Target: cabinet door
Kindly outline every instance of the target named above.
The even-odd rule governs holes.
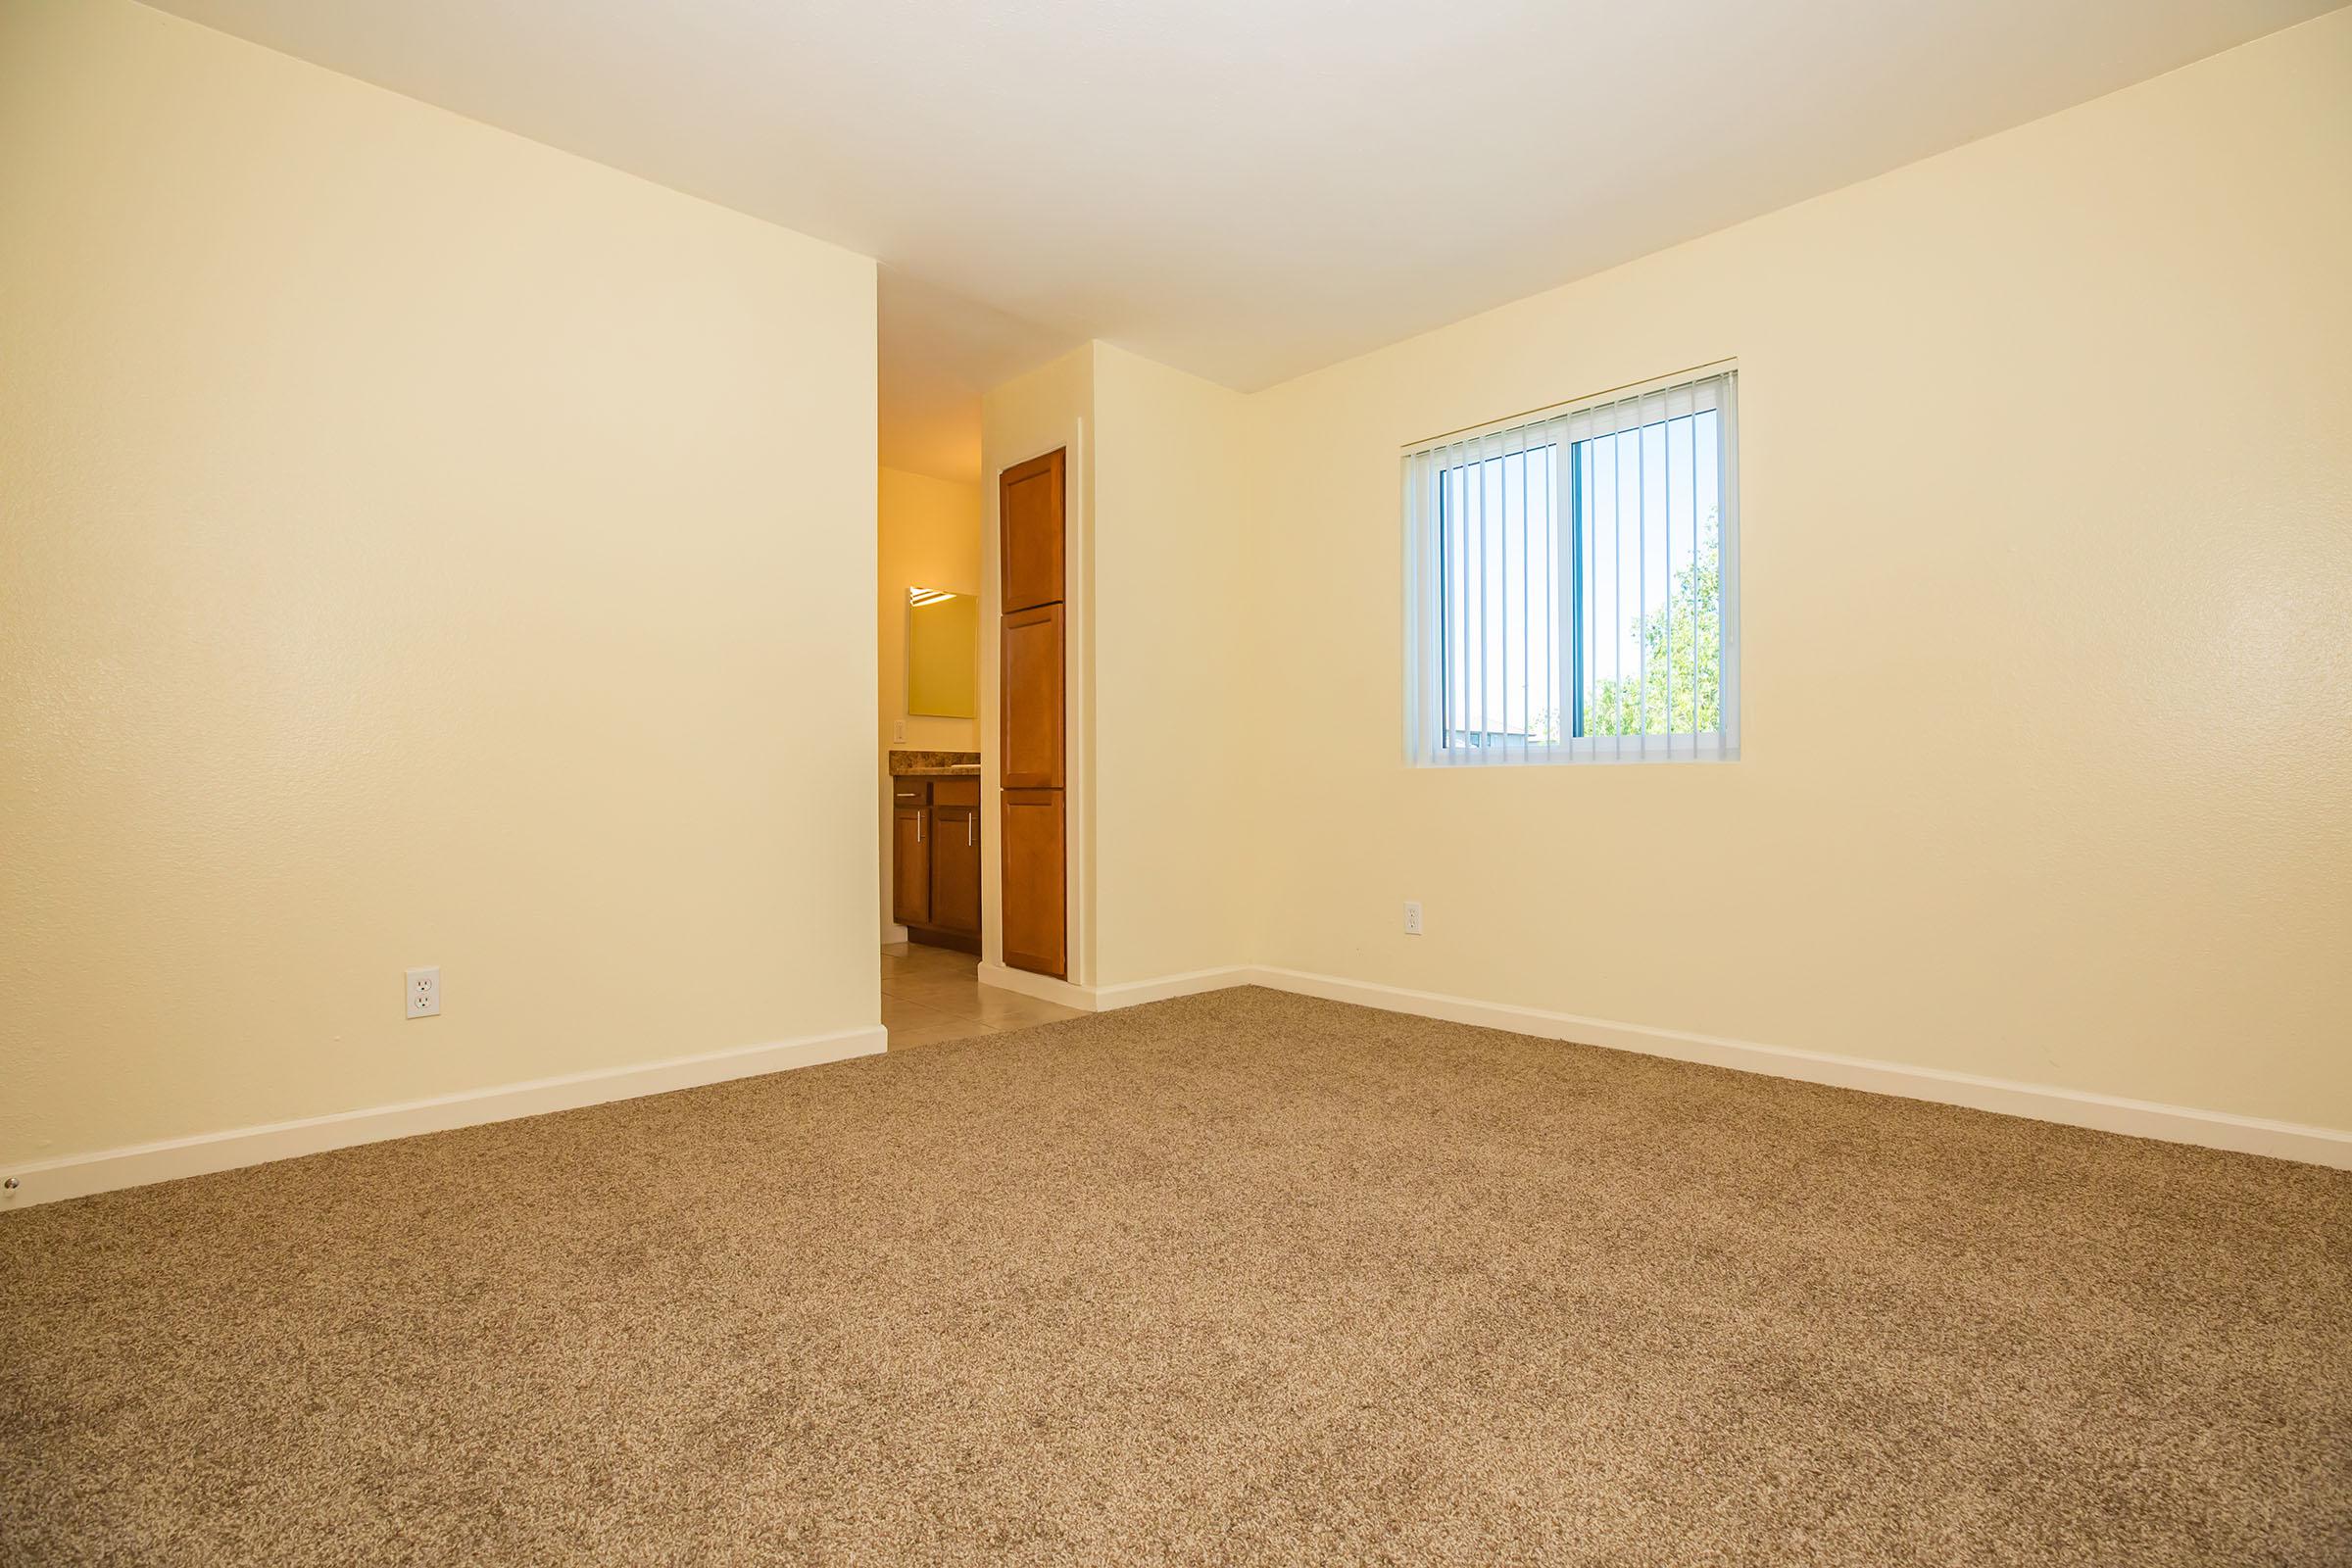
[[[937,929],[977,936],[980,928],[981,891],[978,811],[973,807],[934,807],[932,852],[931,925]]]
[[[1003,616],[1000,706],[1003,755],[1001,784],[1006,789],[1062,787],[1064,688],[1063,609],[1057,604]]]
[[[893,865],[894,901],[893,919],[905,925],[929,925],[931,917],[930,896],[931,886],[929,812],[926,808],[902,807],[894,808],[894,843]]]
[[[1009,612],[1064,600],[1064,451],[1058,450],[1004,470],[1000,478],[1000,519],[1003,599],[999,612]]]
[[[1006,790],[1002,796],[1004,955],[1006,965],[1058,978],[1066,977],[1063,795],[1060,790]]]

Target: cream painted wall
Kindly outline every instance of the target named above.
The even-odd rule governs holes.
[[[1250,630],[1231,612],[1242,607],[1236,564],[1249,546],[1247,397],[1099,342],[991,392],[984,401],[982,742],[986,821],[995,828],[998,648],[989,632],[998,616],[996,475],[1057,445],[1068,448],[1069,530],[1069,836],[1072,982],[1102,987],[1247,961],[1253,920],[1247,894]],[[986,858],[986,959],[1000,963],[998,860]]]
[[[1251,805],[1254,628],[1242,613],[1242,564],[1251,550],[1247,397],[1104,344],[1097,344],[1094,374],[1093,656],[1095,706],[1093,773],[1095,984],[1105,986],[1249,962],[1254,929],[1246,850]]]
[[[1002,845],[998,758],[1001,591],[998,477],[1005,468],[1057,448],[1065,448],[1065,645],[1069,749],[1065,758],[1065,832],[1068,850],[1069,981],[1091,985],[1094,939],[1090,872],[1093,845],[1090,783],[1093,762],[1092,558],[1093,474],[1089,438],[1094,417],[1095,345],[1089,344],[987,393],[983,398],[982,467],[982,650],[980,710],[984,844]],[[983,962],[1003,963],[1001,859],[995,850],[983,853]]]
[[[1253,855],[1261,963],[1601,1018],[2347,1129],[2352,1120],[2352,12],[2339,12],[2089,105],[1267,391],[1250,404],[1256,478],[1250,617],[1263,643],[1243,694],[1259,704]],[[1737,764],[1416,771],[1401,763],[1397,449],[1417,438],[1730,356],[1741,364],[1744,754]],[[1399,904],[1426,901],[1427,935],[1400,935]]]
[[[909,714],[906,711],[906,589],[914,585],[978,595],[981,582],[979,487],[884,467],[878,469],[877,686],[880,837],[880,922],[884,941],[904,940],[905,930],[890,919],[892,872],[891,796],[887,753],[895,744],[920,749],[979,751],[979,720]],[[905,741],[894,741],[894,726],[906,723]]]
[[[873,841],[839,828],[871,812],[875,472],[875,270],[869,261],[119,0],[20,0],[0,11],[0,1165],[860,1026],[877,1021]],[[443,965],[445,1015],[405,1021],[402,969]]]

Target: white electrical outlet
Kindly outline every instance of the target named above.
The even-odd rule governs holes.
[[[441,981],[439,967],[411,968],[407,972],[407,1016],[412,1019],[438,1015],[441,1009]]]
[[[903,743],[906,740],[907,732],[906,719],[895,720],[893,727],[893,742]]]
[[[1407,901],[1404,905],[1404,918],[1403,929],[1405,934],[1417,936],[1423,933],[1423,916],[1421,904],[1417,901]]]

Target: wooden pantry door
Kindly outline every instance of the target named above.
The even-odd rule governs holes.
[[[1001,608],[1000,718],[1000,841],[1004,961],[1008,966],[1066,979],[1065,639],[1065,451],[1057,450],[1004,470],[1000,477]]]

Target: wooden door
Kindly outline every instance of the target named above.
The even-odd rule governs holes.
[[[1004,956],[1008,966],[1058,977],[1065,973],[1065,878],[1063,794],[1059,789],[1006,790],[1002,796]]]
[[[931,884],[929,812],[924,807],[894,807],[894,840],[893,872],[894,896],[893,920],[904,925],[928,925],[931,920]]]
[[[1062,605],[1053,604],[1002,616],[1001,698],[1002,787],[1007,788],[1061,788],[1064,784],[1064,661]]]
[[[1057,451],[1004,470],[1000,477],[1001,586],[1000,740],[1002,907],[1004,963],[1061,979],[1067,975],[1064,786],[1065,721],[1065,531],[1064,452]]]
[[[932,872],[930,906],[932,928],[977,936],[981,922],[981,860],[978,808],[970,806],[940,806],[934,808],[930,848]]]
[[[1000,521],[1003,596],[1000,612],[1010,612],[1064,599],[1064,451],[1057,450],[1004,470],[1000,481]]]

